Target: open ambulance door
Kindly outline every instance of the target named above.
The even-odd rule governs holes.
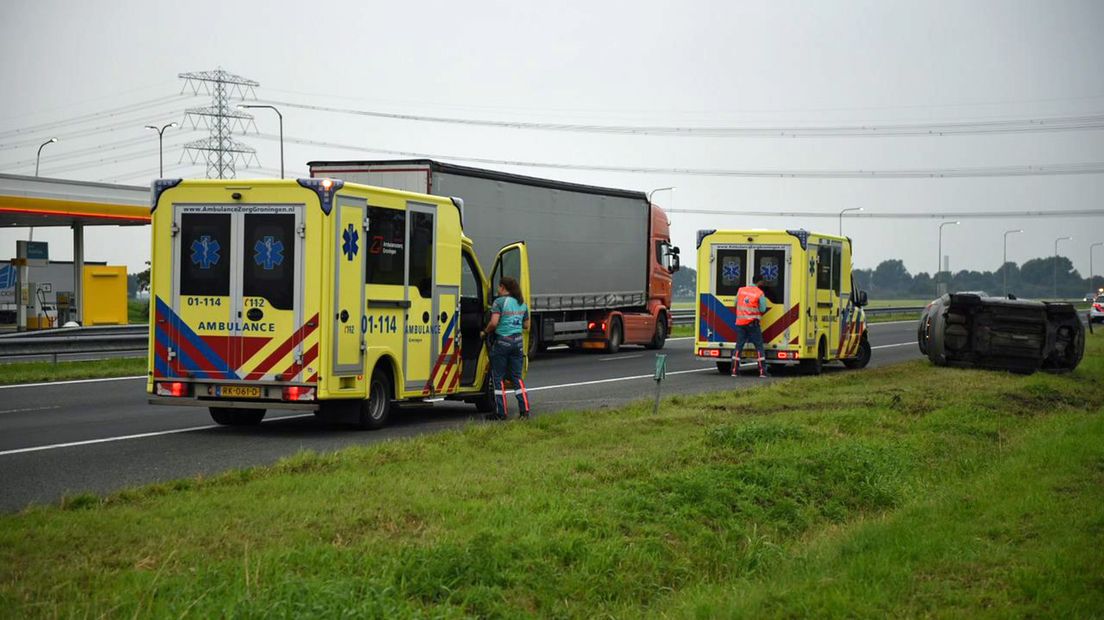
[[[521,241],[503,247],[498,253],[494,265],[488,291],[485,297],[488,309],[496,296],[501,278],[505,276],[514,277],[519,282],[523,298],[532,311],[532,302],[530,296],[530,287],[529,266],[527,250],[525,243]],[[523,333],[524,351],[528,351],[530,330],[526,329]],[[524,373],[528,368],[528,359],[526,355]]]

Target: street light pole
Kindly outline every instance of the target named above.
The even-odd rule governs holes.
[[[942,231],[944,226],[949,225],[956,225],[960,224],[960,221],[946,221],[948,222],[943,222],[939,225],[938,246],[937,269],[935,273],[936,295],[939,296],[938,275],[942,270]]]
[[[159,140],[159,177],[163,177],[163,134],[166,129],[172,127],[177,127],[177,122],[172,122],[159,128],[156,126],[148,125],[144,127],[158,132]]]
[[[666,187],[654,189],[648,192],[647,197],[649,204],[651,204],[653,195],[658,192],[665,191],[670,191],[672,192],[677,188],[673,186],[671,187]]]
[[[1018,233],[1023,233],[1022,229],[1004,231],[1004,243],[1003,260],[1001,268],[1003,276],[1002,292],[1002,296],[1008,297],[1007,296],[1007,240],[1009,234]]]
[[[1100,246],[1104,246],[1104,242],[1091,243],[1089,247],[1090,269],[1089,279],[1090,281],[1090,290],[1094,290],[1094,281],[1093,258],[1093,248]]]
[[[44,147],[49,144],[57,142],[59,140],[55,137],[53,137],[48,140],[40,145],[37,151],[36,158],[35,177],[39,176],[39,168],[41,153]]]
[[[1056,300],[1057,298],[1057,274],[1058,252],[1058,243],[1062,240],[1072,240],[1073,238],[1069,236],[1065,236],[1056,238],[1054,245],[1053,282],[1052,298]]]
[[[237,107],[243,109],[265,108],[273,110],[278,115],[279,121],[280,151],[280,161],[281,179],[284,179],[284,148],[283,125],[283,118],[282,114],[275,106],[262,104],[241,104]]]
[[[839,236],[843,237],[842,232],[842,224],[843,214],[850,211],[857,211],[861,212],[865,209],[862,207],[853,207],[849,208],[846,208],[840,211],[839,216]]]

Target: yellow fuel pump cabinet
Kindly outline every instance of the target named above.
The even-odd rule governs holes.
[[[489,281],[481,270],[470,240],[463,235],[463,204],[461,200],[347,183],[332,179],[266,180],[160,180],[153,183],[150,339],[148,393],[153,404],[206,406],[219,424],[257,424],[269,409],[313,410],[325,418],[352,415],[363,428],[379,428],[387,423],[394,401],[456,399],[472,402],[484,412],[494,407],[487,386],[488,353],[479,333],[498,281],[504,274],[518,279],[526,296],[530,288],[525,243],[517,242],[500,249]]]

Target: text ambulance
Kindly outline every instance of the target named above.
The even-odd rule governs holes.
[[[167,179],[154,182],[152,193],[152,244],[149,374],[147,389],[154,404],[206,406],[218,424],[257,424],[268,409],[312,409],[327,419],[353,414],[363,428],[379,428],[387,422],[393,400],[463,399],[489,411],[493,403],[487,389],[488,357],[480,332],[498,280],[504,275],[516,277],[528,295],[528,259],[523,242],[503,247],[494,265],[492,289],[476,260],[470,240],[463,235],[463,205],[460,200],[321,179],[216,181]]]
[[[698,261],[695,353],[698,357],[714,358],[721,374],[730,374],[732,353],[736,343],[736,295],[740,288],[764,279],[768,310],[760,319],[768,365],[800,365],[803,371],[818,375],[824,363],[840,359],[848,368],[862,368],[870,361],[871,349],[867,338],[865,317],[862,307],[866,305],[866,293],[855,289],[852,280],[851,241],[847,238],[798,230],[780,231],[751,230],[698,231]],[[758,354],[747,344],[740,357],[756,358]]]

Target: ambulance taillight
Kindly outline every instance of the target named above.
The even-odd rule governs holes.
[[[185,384],[182,382],[159,382],[156,384],[157,396],[180,397],[187,395],[187,390]]]
[[[283,389],[283,399],[286,401],[308,401],[315,400],[315,388],[302,386],[290,386]]]

